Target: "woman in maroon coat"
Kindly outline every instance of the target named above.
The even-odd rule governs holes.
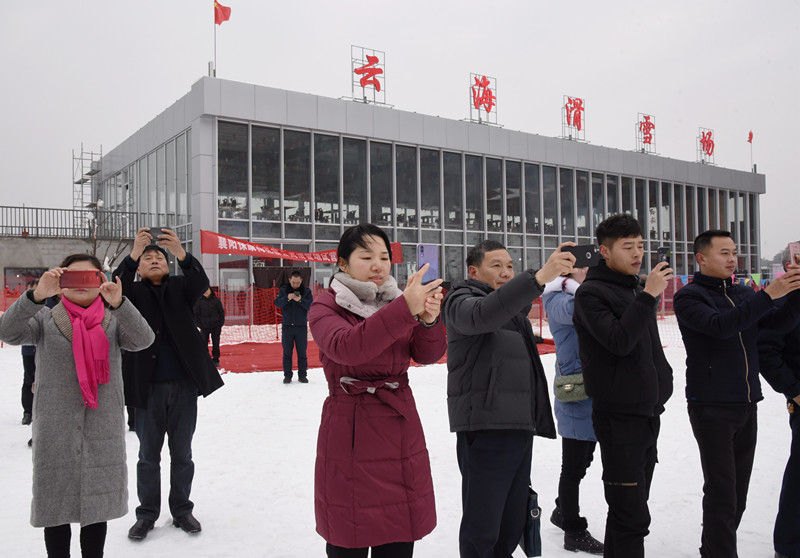
[[[410,277],[404,293],[390,274],[391,250],[387,235],[375,225],[363,224],[345,230],[337,250],[339,271],[333,277],[329,291],[317,297],[311,307],[308,319],[329,386],[329,395],[324,404],[318,440],[315,480],[315,506],[317,531],[327,542],[328,557],[366,557],[370,546],[373,558],[411,557],[414,543],[432,531],[436,523],[434,494],[426,443],[407,375],[410,359],[423,364],[436,362],[446,350],[445,334],[439,316],[442,297],[439,279],[423,286],[421,280],[427,266]]]

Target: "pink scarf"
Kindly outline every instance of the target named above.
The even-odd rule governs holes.
[[[109,362],[109,341],[101,325],[105,311],[102,300],[99,295],[86,309],[69,301],[66,297],[62,297],[62,303],[68,314],[73,330],[73,354],[80,386],[85,406],[94,409],[98,408],[98,384],[105,384],[110,381]]]

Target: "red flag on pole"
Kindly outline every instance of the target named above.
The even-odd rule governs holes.
[[[747,141],[752,144],[753,137],[753,133],[754,132],[750,131],[748,136],[748,140]]]
[[[215,1],[214,3],[214,7],[215,23],[220,26],[222,22],[229,20],[231,13],[231,8],[222,5]]]

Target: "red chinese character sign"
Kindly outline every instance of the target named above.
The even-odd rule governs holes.
[[[655,116],[639,113],[636,128],[636,134],[637,152],[656,154],[656,146],[655,133],[656,131]]]
[[[562,138],[574,140],[585,141],[585,103],[584,99],[565,95],[563,98],[564,103],[562,107]]]
[[[385,104],[385,52],[351,45],[352,96],[354,100],[379,104]]]
[[[714,164],[715,141],[714,137],[714,133],[712,129],[699,128],[699,135],[697,138],[697,144],[698,162],[709,164]]]
[[[497,86],[496,79],[485,75],[472,73],[470,77],[470,121],[474,122],[492,124],[497,124]]]

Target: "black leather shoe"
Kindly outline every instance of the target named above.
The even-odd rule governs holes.
[[[601,555],[604,553],[604,545],[590,534],[588,530],[584,530],[579,532],[565,532],[564,541],[564,548],[573,552],[582,551],[590,554]]]
[[[181,528],[184,531],[188,533],[197,533],[201,531],[201,525],[198,520],[194,517],[192,513],[186,515],[179,518],[173,518],[173,526]]]
[[[128,533],[128,538],[135,540],[142,540],[146,538],[149,531],[154,528],[154,521],[143,519],[138,519],[134,525],[130,529]]]
[[[285,384],[290,384],[292,382],[292,378],[290,377],[284,377],[283,382]]]
[[[554,525],[560,529],[564,530],[563,523],[563,516],[562,512],[559,507],[555,507],[553,511],[550,518],[550,522]]]
[[[30,425],[32,422],[32,414],[24,411],[23,416],[21,422],[22,425]]]
[[[301,376],[303,377],[299,377],[298,380],[301,383],[308,383],[308,380],[306,376]]]

